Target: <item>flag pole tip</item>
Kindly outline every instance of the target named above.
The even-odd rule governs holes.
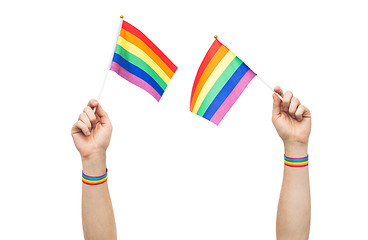
[[[216,39],[219,37],[216,35],[213,37]]]
[[[122,15],[120,15],[120,18],[123,19],[125,17]]]

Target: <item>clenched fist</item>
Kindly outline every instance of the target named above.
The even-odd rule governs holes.
[[[275,87],[274,91],[284,98],[281,101],[276,94],[273,94],[273,104],[272,121],[279,135],[284,142],[285,150],[285,154],[290,157],[302,157],[306,156],[307,152],[308,143],[309,137],[311,130],[311,114],[308,108],[301,104],[298,98],[294,97],[292,92],[288,91],[284,93],[280,87]]]
[[[112,126],[108,116],[96,99],[91,99],[80,115],[78,121],[72,126],[71,132],[75,146],[80,153],[82,159],[83,169],[87,175],[87,172],[97,174],[106,170],[106,151],[110,142],[112,131]]]

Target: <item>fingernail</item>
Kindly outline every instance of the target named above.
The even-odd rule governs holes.
[[[87,132],[86,135],[89,136],[90,134],[90,132]]]

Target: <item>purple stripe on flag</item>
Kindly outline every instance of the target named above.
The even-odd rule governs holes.
[[[110,70],[114,71],[115,72],[122,77],[128,81],[141,88],[148,92],[150,94],[158,101],[160,100],[161,96],[153,87],[146,82],[140,78],[127,71],[127,70],[123,68],[118,64],[116,62],[112,62]]]
[[[230,94],[227,98],[219,108],[210,121],[218,125],[229,110],[242,93],[249,83],[256,75],[251,69],[249,69]]]

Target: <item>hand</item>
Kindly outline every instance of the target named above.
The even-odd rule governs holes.
[[[102,108],[97,100],[92,99],[89,102],[87,107],[85,107],[83,113],[81,113],[77,122],[72,126],[71,132],[73,139],[75,145],[79,152],[81,156],[84,169],[92,167],[97,168],[98,167],[100,171],[105,170],[106,166],[106,151],[109,145],[111,137],[112,131],[112,126],[108,116],[106,112]],[[93,109],[97,109],[94,113]]]
[[[272,121],[279,135],[283,141],[285,146],[285,154],[290,157],[297,155],[297,157],[304,157],[307,153],[307,149],[309,137],[311,130],[311,115],[309,109],[300,103],[299,99],[293,96],[292,92],[288,91],[284,94],[280,87],[275,87],[274,91],[284,98],[282,102],[274,92],[273,97],[273,104]]]

